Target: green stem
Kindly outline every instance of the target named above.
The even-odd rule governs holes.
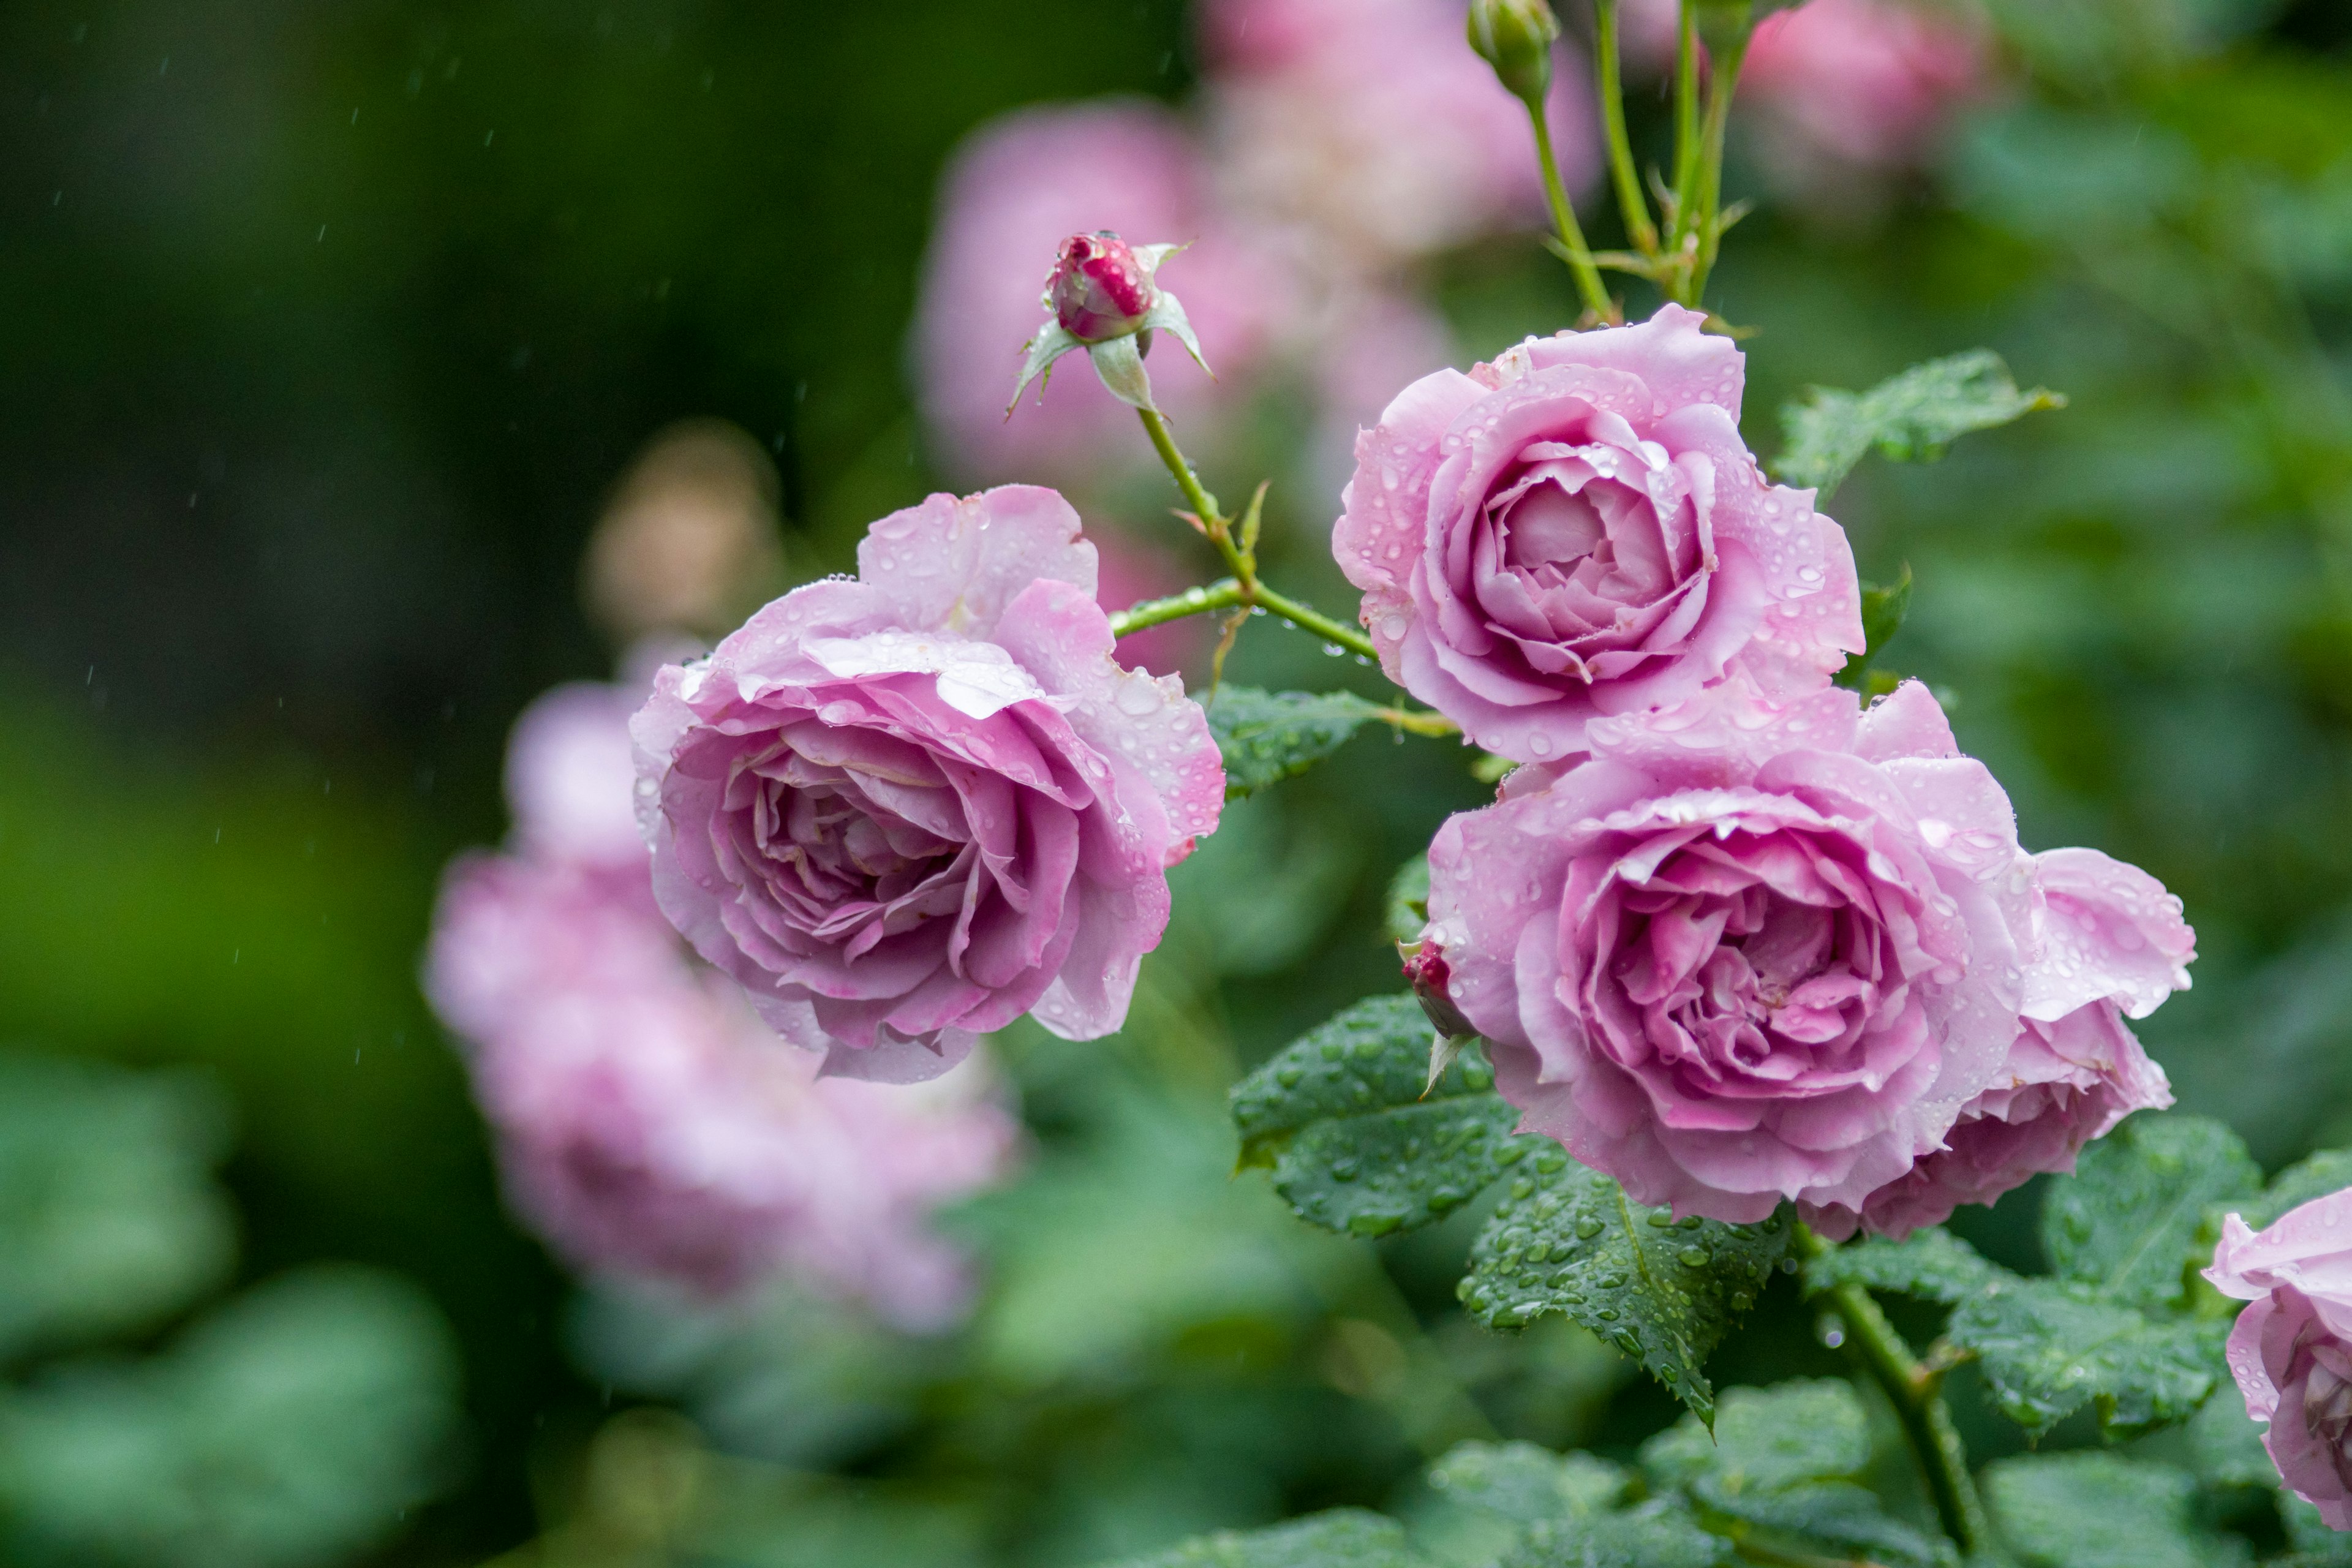
[[[1207,491],[1174,440],[1164,417],[1148,407],[1138,412],[1155,448],[1202,523],[1202,530],[1234,574],[1230,581],[1135,607],[1112,622],[1115,636],[1187,615],[1220,608],[1258,607],[1365,658],[1377,658],[1377,650],[1366,635],[1267,586],[1256,578],[1254,553],[1239,549],[1214,497]],[[1131,619],[1148,611],[1150,619]]]
[[[1141,408],[1137,411],[1155,449],[1176,481],[1181,491],[1235,574],[1245,584],[1253,577],[1230,539],[1213,526],[1223,518],[1215,497],[1206,490],[1190,463],[1176,445],[1164,417],[1152,408]]]
[[[1699,151],[1697,41],[1695,0],[1679,0],[1675,91],[1674,211],[1670,214],[1669,249],[1679,252],[1693,230],[1690,220]]]
[[[1940,1393],[1942,1373],[1923,1367],[1865,1289],[1850,1281],[1827,1291],[1828,1300],[1844,1323],[1848,1343],[1890,1400],[1919,1463],[1943,1528],[1968,1558],[1993,1547],[1987,1519],[1969,1470],[1968,1457]],[[1801,1224],[1796,1230],[1796,1248],[1807,1259],[1821,1255],[1828,1247]]]
[[[1721,179],[1728,115],[1748,46],[1744,38],[1712,62],[1701,144],[1699,219],[1693,232],[1698,239],[1698,252],[1693,269],[1690,292],[1694,302],[1703,296],[1705,283],[1717,258],[1722,228],[1720,218]]]
[[[1184,616],[1244,606],[1247,602],[1237,579],[1227,578],[1212,584],[1192,587],[1179,594],[1138,604],[1109,617],[1114,637],[1120,637]]]
[[[1633,246],[1644,258],[1654,260],[1658,253],[1659,235],[1651,218],[1630,144],[1623,101],[1618,26],[1620,0],[1596,0],[1596,68],[1612,178],[1622,219]]]
[[[1615,321],[1616,311],[1591,255],[1561,180],[1548,121],[1540,100],[1527,102],[1545,189],[1557,233],[1587,310],[1603,322]]]

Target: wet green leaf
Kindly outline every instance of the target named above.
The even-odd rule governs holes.
[[[1256,689],[1226,685],[1219,688],[1204,710],[1224,762],[1227,799],[1237,799],[1303,772],[1335,752],[1366,723],[1378,721],[1379,706],[1350,693],[1267,692]]]
[[[1233,1089],[1231,1102],[1244,1165],[1271,1166],[1276,1187],[1304,1219],[1334,1231],[1371,1237],[1425,1225],[1459,1207],[1543,1141],[1511,1136],[1518,1112],[1492,1091],[1492,1071],[1474,1048],[1464,1050],[1431,1085],[1427,1080],[1434,1032],[1416,1000],[1408,994],[1360,1001],[1277,1053]]]
[[[1676,1222],[1668,1211],[1635,1204],[1610,1178],[1576,1163],[1555,1146],[1538,1143],[1536,1152],[1512,1169],[1507,1195],[1477,1239],[1459,1293],[1475,1316],[1494,1327],[1515,1328],[1546,1313],[1564,1313],[1636,1358],[1704,1421],[1713,1421],[1715,1400],[1702,1363],[1738,1315],[1751,1306],[1790,1244],[1792,1227],[1782,1215],[1753,1226],[1729,1226],[1692,1216]]]
[[[2211,1261],[2210,1240],[2200,1243],[2210,1207],[2260,1193],[2262,1173],[2237,1135],[2221,1122],[2200,1116],[2139,1113],[2084,1152],[2074,1178],[2052,1184],[2042,1216],[2042,1241],[2055,1276],[2095,1288],[2110,1300],[2137,1307],[2177,1308],[2186,1300],[2193,1272]]]
[[[2202,1530],[2195,1515],[2195,1480],[2171,1466],[2130,1460],[2111,1453],[2084,1452],[2048,1456],[2022,1456],[1996,1461],[1983,1474],[1986,1500],[1996,1524],[2025,1568],[2221,1568],[2251,1559],[2243,1542]]]
[[[1343,1508],[1252,1531],[1223,1531],[1148,1556],[1128,1560],[1118,1568],[1420,1568],[1426,1561],[1409,1547],[1402,1527],[1394,1521],[1361,1510]]]
[[[1817,1293],[1849,1282],[1949,1304],[1976,1293],[2004,1273],[1941,1227],[1927,1227],[1899,1242],[1874,1237],[1824,1251],[1805,1264],[1807,1290]]]
[[[2002,1411],[2032,1433],[2041,1433],[2085,1405],[2095,1408],[2103,1431],[2119,1437],[2185,1419],[2195,1413],[2222,1374],[2221,1345],[2231,1325],[2226,1318],[2154,1318],[2082,1284],[2011,1276],[1997,1279],[1955,1309],[1947,1332],[1954,1344],[1979,1354],[1986,1382]]]
[[[2007,424],[2032,411],[2063,406],[2064,398],[2046,389],[2019,390],[2002,361],[1990,350],[1979,350],[1916,365],[1863,394],[1823,388],[1811,388],[1806,401],[1782,409],[1786,445],[1773,469],[1783,483],[1816,489],[1824,504],[1848,472],[1873,448],[1897,461],[1932,460],[1958,435]]]

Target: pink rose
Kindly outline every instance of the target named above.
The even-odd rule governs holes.
[[[1216,825],[1223,791],[1221,761],[1203,716],[1175,679],[1120,669],[1096,593],[1097,557],[1063,498],[1035,487],[1006,487],[961,500],[941,494],[876,522],[859,549],[860,578],[812,583],[773,602],[698,665],[665,668],[631,728],[638,751],[638,802],[660,906],[697,951],[742,984],[760,1015],[788,1039],[827,1052],[827,1072],[900,1082],[936,1076],[985,1034],[1028,1012],[1065,1037],[1095,1038],[1122,1023],[1141,955],[1158,943],[1169,913],[1166,869]]]
[[[1193,243],[1171,267],[1171,281],[1227,388],[1244,379],[1286,304],[1286,271],[1210,212],[1207,173],[1186,129],[1169,110],[1140,102],[1111,101],[1023,110],[980,127],[958,150],[941,181],[913,331],[919,396],[926,422],[960,469],[988,479],[1041,473],[1074,481],[1099,474],[1106,452],[1130,452],[1148,461],[1131,411],[1110,395],[1083,365],[1052,376],[1042,393],[1033,385],[1011,419],[1004,415],[1027,342],[1038,329],[1039,295],[1065,238],[1098,228],[1150,239]],[[1208,407],[1215,384],[1178,349],[1151,355],[1154,397],[1173,419],[1187,420]]]
[[[1560,760],[1584,749],[1591,721],[1678,702],[1741,663],[1774,690],[1817,686],[1863,646],[1857,580],[1843,530],[1812,509],[1812,493],[1769,484],[1738,432],[1745,358],[1729,340],[1701,332],[1701,315],[1668,304],[1643,325],[1530,340],[1467,374],[1444,369],[1411,384],[1357,442],[1357,465],[1332,544],[1341,570],[1364,594],[1360,614],[1391,679],[1459,722],[1478,745],[1517,760]]]
[[[1465,42],[1463,7],[1454,0],[1215,0],[1201,13],[1204,45],[1213,65],[1205,95],[1222,193],[1234,209],[1303,233],[1308,245],[1343,259],[1342,270],[1378,276],[1403,262],[1515,224],[1543,221],[1542,188],[1526,110]],[[1580,63],[1564,62],[1555,73],[1548,113],[1565,181],[1574,191],[1599,172],[1597,126]]]
[[[971,1288],[964,1258],[929,1227],[931,1208],[994,1180],[1012,1153],[1018,1130],[975,1063],[935,1083],[905,1089],[818,1077],[823,1058],[780,1046],[730,983],[693,960],[654,903],[642,839],[625,866],[608,836],[551,832],[562,823],[604,822],[634,794],[625,726],[636,696],[625,687],[575,683],[545,695],[518,721],[507,774],[517,822],[510,853],[461,858],[446,879],[425,966],[425,990],[446,1023],[469,1043],[468,1061],[513,1206],[570,1259],[586,1269],[667,1280],[714,1296],[740,1291],[782,1272],[809,1288],[857,1297],[906,1329],[939,1328],[961,1312]]]
[[[2088,848],[2063,848],[2033,857],[2035,909],[2025,975],[2022,1026],[1996,1079],[1962,1110],[1941,1151],[1928,1154],[1906,1176],[1869,1195],[1859,1218],[1862,1228],[1899,1237],[1922,1226],[1940,1224],[1961,1204],[1987,1204],[2039,1173],[2072,1171],[2080,1152],[2134,1111],[2173,1103],[2167,1076],[2146,1054],[2124,1020],[2146,1016],[2175,989],[2187,989],[2194,941],[2179,900],[2146,872]],[[1823,1228],[1850,1234],[1854,1219],[1846,1214]]]
[[[2237,1214],[2228,1215],[2208,1279],[2229,1297],[2248,1300],[2228,1340],[2227,1359],[2252,1418],[2268,1424],[2263,1441],[2288,1488],[2317,1507],[2326,1525],[2337,1531],[2352,1530],[2352,1190],[2306,1202],[2256,1235]]]
[[[1660,711],[1591,722],[1591,759],[1574,767],[1520,769],[1495,805],[1449,819],[1433,844],[1429,942],[1448,961],[1452,1000],[1490,1042],[1499,1090],[1524,1112],[1523,1128],[1548,1134],[1643,1202],[1730,1222],[1758,1222],[1785,1198],[1805,1204],[1828,1227],[1941,1146],[1961,1110],[1995,1083],[2019,1032],[2032,886],[2006,796],[1982,764],[1958,754],[1937,705],[1916,682],[1864,711],[1853,694],[1832,687],[1777,706],[1743,677]]]

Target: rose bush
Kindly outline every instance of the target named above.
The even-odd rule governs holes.
[[[1857,582],[1843,530],[1812,509],[1812,493],[1769,484],[1738,431],[1744,358],[1729,339],[1704,334],[1702,315],[1669,304],[1642,325],[1530,340],[1466,374],[1444,369],[1411,384],[1360,437],[1332,549],[1343,572],[1364,594],[1360,615],[1391,679],[1458,722],[1481,747],[1520,761],[1560,760],[1584,750],[1590,721],[1681,701],[1740,663],[1774,690],[1816,687],[1863,647]]]
[[[1223,770],[1204,719],[1175,679],[1121,669],[1096,591],[1096,557],[1068,504],[1049,489],[1009,486],[961,500],[942,494],[877,521],[859,548],[860,578],[811,583],[768,605],[700,663],[664,668],[631,728],[638,751],[640,819],[654,850],[654,893],[695,950],[742,984],[759,1014],[790,1040],[826,1053],[827,1072],[906,1082],[937,1075],[980,1036],[1030,1012],[1054,1032],[1083,1039],[1111,1032],[1123,1020],[1141,955],[1158,942],[1169,912],[1166,870],[1217,824]]]
[[[2053,856],[2053,900],[2017,842],[2008,799],[1982,764],[1959,754],[1936,700],[1916,682],[1867,709],[1836,688],[1776,705],[1743,678],[1664,710],[1590,724],[1591,760],[1574,767],[1521,769],[1496,805],[1451,819],[1433,842],[1427,949],[1443,956],[1451,1001],[1491,1043],[1499,1089],[1543,1131],[1643,1201],[1723,1220],[1753,1223],[1790,1198],[1823,1234],[1850,1236],[1859,1222],[1900,1232],[2054,1167],[2133,1108],[2162,1101],[2163,1079],[2116,1018],[2116,999],[2143,1013],[2181,982],[2189,939],[2174,903],[2146,876],[2084,850]]]
[[[2226,1295],[2248,1301],[2230,1335],[2226,1357],[2251,1417],[2268,1425],[2262,1439],[2289,1489],[2317,1507],[2329,1528],[2352,1531],[2352,1191],[2340,1191],[2302,1205],[2257,1234],[2234,1212],[2225,1218],[2222,1237],[2206,1277]]]

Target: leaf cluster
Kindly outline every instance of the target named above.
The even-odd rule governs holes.
[[[2198,1277],[2210,1260],[2221,1215],[2235,1210],[2256,1223],[2339,1184],[2352,1167],[2344,1155],[2322,1155],[2283,1174],[2265,1190],[2260,1171],[2235,1133],[2218,1121],[2184,1114],[2141,1113],[2084,1152],[2075,1174],[2053,1181],[2040,1233],[2050,1272],[2030,1277],[1996,1266],[1940,1228],[1926,1229],[1899,1243],[1874,1238],[1823,1253],[1807,1265],[1807,1287],[1817,1291],[1851,1282],[1941,1303],[1952,1309],[1945,1333],[1950,1352],[1977,1360],[1997,1404],[2036,1436],[2077,1411],[2091,1407],[2107,1436],[2126,1436],[2189,1419],[2227,1378],[2221,1353],[2235,1309]]]
[[[1489,1568],[1724,1568],[1738,1563],[1867,1563],[1882,1568],[1958,1568],[1950,1546],[1897,1517],[1860,1481],[1874,1448],[1864,1408],[1853,1388],[1840,1382],[1795,1382],[1769,1389],[1731,1389],[1712,1434],[1693,1415],[1651,1440],[1630,1468],[1580,1451],[1561,1455],[1526,1442],[1464,1443],[1433,1464],[1424,1477],[1452,1546],[1448,1562]],[[1265,1530],[1216,1534],[1122,1566],[1126,1568],[1431,1568],[1435,1560],[1394,1521],[1340,1509]]]
[[[1917,364],[1861,394],[1816,386],[1804,400],[1781,410],[1786,443],[1774,467],[1775,476],[1790,485],[1814,489],[1825,502],[1853,467],[1874,448],[1893,460],[1932,461],[1958,436],[2007,424],[2031,412],[2064,406],[2064,397],[2045,388],[2020,390],[1999,355],[1981,349]]]
[[[1633,1356],[1703,1420],[1712,1419],[1715,1395],[1702,1364],[1738,1316],[1748,1309],[1789,1249],[1794,1227],[1780,1215],[1753,1226],[1729,1226],[1636,1204],[1610,1178],[1575,1163],[1552,1140],[1513,1133],[1517,1113],[1493,1090],[1491,1070],[1474,1048],[1464,1052],[1429,1082],[1433,1032],[1410,994],[1360,1001],[1277,1053],[1234,1089],[1231,1100],[1244,1166],[1265,1166],[1300,1218],[1343,1234],[1377,1237],[1428,1224],[1462,1206],[1492,1184],[1504,1184],[1502,1198],[1478,1235],[1458,1294],[1475,1317],[1495,1328],[1514,1330],[1547,1314],[1564,1314]]]

